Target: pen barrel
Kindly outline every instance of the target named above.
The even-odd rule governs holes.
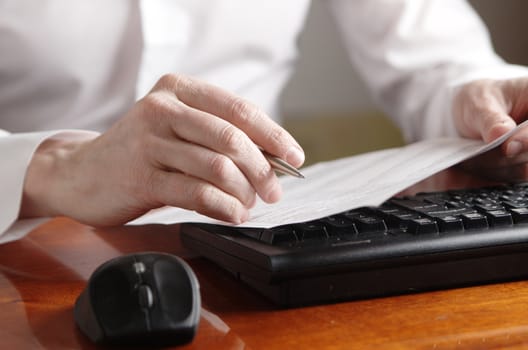
[[[294,167],[289,164],[283,160],[277,157],[271,155],[264,151],[262,152],[274,170],[284,174],[289,175],[300,178],[304,178],[304,175]]]

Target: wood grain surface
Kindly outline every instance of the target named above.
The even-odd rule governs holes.
[[[194,342],[179,349],[515,349],[528,348],[528,282],[522,281],[357,301],[290,309],[279,309],[216,265],[187,251],[180,243],[178,226],[152,225],[137,227],[98,229],[83,225],[66,218],[56,218],[42,225],[21,240],[0,246],[0,349],[96,349],[76,328],[73,318],[73,304],[93,270],[103,262],[113,257],[137,251],[161,251],[179,255],[188,261],[196,273],[201,284],[202,306],[200,325]],[[437,180],[429,179],[415,187],[414,191],[448,186],[457,187],[452,180],[460,180],[458,187],[471,183],[468,178],[445,171]]]

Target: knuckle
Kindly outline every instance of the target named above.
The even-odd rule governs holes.
[[[227,196],[222,196],[218,189],[217,189],[211,185],[205,184],[199,184],[188,190],[188,195],[190,196],[192,205],[192,209],[202,214],[222,220],[229,221],[237,220],[241,215],[241,213],[244,209],[241,203],[233,197]]]
[[[223,207],[225,211],[226,219],[230,221],[237,218],[239,216],[238,214],[241,210],[241,206],[237,201],[233,200],[232,201],[228,201]]]
[[[238,153],[238,151],[245,142],[245,135],[233,125],[229,124],[222,129],[220,133],[220,142],[227,148],[228,152]]]
[[[168,104],[166,98],[167,97],[160,93],[150,93],[141,100],[142,105],[144,110],[144,113],[139,114],[143,117],[147,117],[153,115],[157,115],[161,113],[168,108]]]
[[[246,101],[239,97],[235,96],[230,99],[229,104],[231,111],[233,115],[241,116],[245,115],[248,109],[246,102]]]
[[[255,181],[260,184],[268,182],[272,174],[272,170],[270,165],[268,162],[264,162],[256,169],[255,174]]]
[[[167,73],[163,75],[162,75],[158,81],[159,85],[164,88],[171,88],[175,86],[177,86],[184,83],[186,79],[184,76],[178,75],[171,73]]]
[[[195,205],[197,210],[201,212],[206,210],[215,201],[214,190],[212,186],[208,185],[198,185],[189,190],[191,191],[190,197],[193,198],[193,202]]]
[[[225,180],[230,178],[230,174],[231,162],[227,157],[220,155],[215,155],[211,157],[209,168],[211,172],[214,177],[221,180]]]
[[[158,90],[165,90],[169,91],[174,94],[177,99],[178,95],[178,92],[184,91],[191,96],[199,94],[199,89],[198,85],[195,80],[190,77],[184,75],[169,73],[162,76],[158,81],[156,85]]]
[[[237,118],[241,124],[246,124],[255,118],[260,112],[259,108],[255,106],[248,101],[240,97],[236,96],[231,99],[229,103],[231,111],[231,114]]]
[[[142,110],[138,116],[143,119],[154,119],[162,117],[182,115],[184,111],[184,107],[182,103],[175,99],[170,97],[167,93],[159,92],[153,92],[145,96],[141,101]]]
[[[163,95],[159,93],[154,92],[148,94],[144,97],[141,99],[141,103],[145,108],[150,109],[155,109],[164,104],[164,100]]]
[[[288,134],[283,128],[276,126],[277,127],[272,127],[268,132],[267,137],[270,141],[282,143],[281,141],[285,140],[288,136]]]

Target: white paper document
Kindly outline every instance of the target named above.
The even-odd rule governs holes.
[[[520,128],[526,126],[525,122],[509,133],[489,144],[485,144],[481,141],[456,138],[433,139],[411,144],[400,148],[393,148],[317,164],[302,169],[305,179],[284,176],[280,178],[283,189],[283,197],[278,203],[269,204],[259,201],[251,211],[251,219],[239,226],[250,227],[269,227],[312,220],[359,207],[380,205],[386,200],[410,186],[436,173],[471,157],[485,152],[499,145]],[[130,224],[140,224],[157,223],[166,224],[192,222],[227,224],[198,214],[194,212],[177,208],[168,207],[153,211],[135,220]]]

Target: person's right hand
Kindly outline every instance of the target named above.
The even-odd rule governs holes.
[[[297,167],[304,162],[304,152],[290,134],[274,122],[262,111],[248,102],[219,88],[191,78],[177,75],[168,75],[161,78],[149,94],[135,104],[131,110],[106,132],[92,139],[72,142],[58,138],[47,140],[34,155],[26,176],[21,217],[50,216],[68,216],[85,223],[97,226],[119,225],[137,217],[151,209],[167,205],[189,209],[214,218],[239,224],[248,219],[249,209],[254,205],[257,193],[265,202],[276,202],[281,197],[281,189],[276,175],[260,151],[259,147]]]

